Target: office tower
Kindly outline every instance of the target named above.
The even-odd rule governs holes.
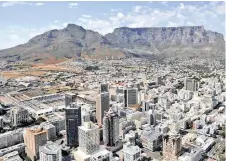
[[[82,124],[83,126],[85,122],[90,122],[91,121],[91,117],[89,113],[87,112],[82,112]]]
[[[46,144],[47,142],[47,134],[46,130],[43,130],[43,128],[35,126],[36,127],[29,128],[25,130],[24,137],[24,142],[26,147],[25,150],[29,158],[33,161],[37,160],[39,157],[39,146],[42,146]]]
[[[99,125],[102,125],[103,123],[104,112],[109,110],[109,105],[110,107],[109,103],[110,101],[109,97],[109,93],[107,92],[100,92],[102,93],[98,94],[96,102],[96,118]]]
[[[142,112],[148,111],[150,109],[149,102],[150,101],[142,101],[142,105],[141,109],[142,107]]]
[[[79,149],[84,152],[84,153],[88,155],[89,154],[93,153],[98,150],[99,150],[100,138],[100,136],[99,127],[91,122],[86,122],[85,121],[84,126],[79,126]]]
[[[72,103],[70,106],[65,109],[66,130],[67,144],[68,146],[73,147],[78,147],[79,143],[78,140],[78,126],[82,125],[81,124],[81,106],[77,105],[76,103]]]
[[[0,129],[3,128],[3,118],[4,117],[0,116]]]
[[[39,147],[40,161],[62,161],[62,153],[60,147],[52,142],[49,142],[43,146],[41,146]]]
[[[105,146],[112,147],[117,146],[119,141],[119,119],[118,114],[111,109],[110,108],[108,112],[105,112],[105,115],[103,119],[103,139]]]
[[[124,157],[124,161],[140,161],[141,159],[141,149],[137,146],[133,146],[134,145],[130,146],[125,146],[123,147]]]
[[[100,92],[109,92],[109,87],[107,83],[105,84],[101,84],[101,86],[100,89],[101,87]]]
[[[65,107],[71,106],[70,105],[71,103],[76,102],[77,94],[71,93],[66,93],[65,96]]]
[[[138,103],[138,89],[136,88],[127,88],[125,89],[124,90],[124,101],[125,107],[127,107],[135,105]]]
[[[18,126],[24,123],[30,122],[29,121],[29,113],[26,109],[19,107],[15,107],[11,109],[10,112],[10,117],[12,126]]]
[[[151,125],[156,125],[156,115],[154,111],[155,110],[149,110],[147,114],[148,119],[147,117],[148,120],[148,124]]]
[[[168,134],[163,136],[163,155],[164,159],[169,160],[177,160],[177,159],[181,152],[182,148],[182,141],[180,135],[175,133],[170,133]]]
[[[197,81],[194,79],[185,79],[185,84],[184,82],[185,88],[186,90],[195,91],[197,91]]]

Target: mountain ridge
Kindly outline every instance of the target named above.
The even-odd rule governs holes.
[[[83,28],[84,27],[74,24],[69,24],[64,28],[59,30],[55,29],[36,36],[31,39],[26,43],[7,49],[0,50],[0,57],[9,60],[37,60],[41,61],[47,57],[67,58],[78,57],[99,58],[102,59],[107,56],[126,57],[133,55],[137,56],[146,55],[151,55],[166,56],[166,57],[178,55],[182,55],[186,57],[194,54],[198,56],[213,56],[222,55],[224,51],[225,42],[222,34],[208,30],[205,30],[203,26],[192,26],[170,27],[147,27],[135,28],[123,27],[115,28],[113,32],[105,35],[102,35],[95,31]],[[183,52],[186,48],[187,52]]]

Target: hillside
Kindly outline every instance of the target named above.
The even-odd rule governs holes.
[[[0,58],[10,60],[24,60],[41,61],[47,58],[52,59],[70,58],[74,57],[97,58],[104,58],[108,56],[122,57],[134,55],[136,56],[145,55],[155,55],[167,57],[180,55],[185,57],[193,55],[204,56],[220,56],[224,55],[224,50],[225,42],[222,34],[205,30],[203,26],[175,27],[144,28],[131,28],[125,27],[117,28],[111,33],[104,36],[92,30],[87,30],[80,26],[73,24],[69,24],[66,28],[59,30],[53,30],[46,32],[31,39],[26,43],[18,46],[0,51]]]

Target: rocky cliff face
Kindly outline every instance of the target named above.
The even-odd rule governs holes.
[[[61,30],[52,30],[44,33],[33,38],[26,43],[9,49],[1,50],[0,53],[0,58],[10,59],[14,60],[19,59],[29,59],[34,60],[36,59],[41,60],[47,57],[56,57],[60,58],[67,57],[78,57],[82,56],[86,57],[105,58],[105,56],[118,56],[122,57],[132,55],[148,55],[153,54],[161,56],[172,56],[181,55],[186,57],[188,55],[209,56],[221,54],[224,54],[224,50],[225,42],[223,38],[223,35],[215,32],[205,30],[203,26],[181,27],[172,27],[150,28],[131,28],[125,27],[117,28],[111,33],[104,36],[91,30],[87,30],[80,26],[73,24],[68,24],[68,26]]]
[[[186,48],[190,49],[206,47],[215,46],[217,50],[222,50],[224,47],[224,42],[223,35],[215,32],[210,31],[206,31],[203,26],[195,26],[191,27],[173,27],[151,28],[130,28],[124,27],[120,28],[116,28],[113,33],[107,34],[106,37],[113,47],[117,48],[121,48],[127,51],[134,52],[142,54],[155,54],[163,52],[164,50],[168,50],[176,48]]]

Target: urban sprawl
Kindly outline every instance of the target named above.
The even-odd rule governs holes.
[[[226,83],[225,74],[225,65],[223,61],[214,59],[192,58],[187,60],[170,58],[161,60],[151,60],[143,58],[130,58],[116,59],[112,57],[105,60],[74,59],[53,65],[30,64],[25,62],[10,62],[0,61],[0,161],[38,161],[148,161],[225,161],[225,104],[226,96],[225,87]]]

